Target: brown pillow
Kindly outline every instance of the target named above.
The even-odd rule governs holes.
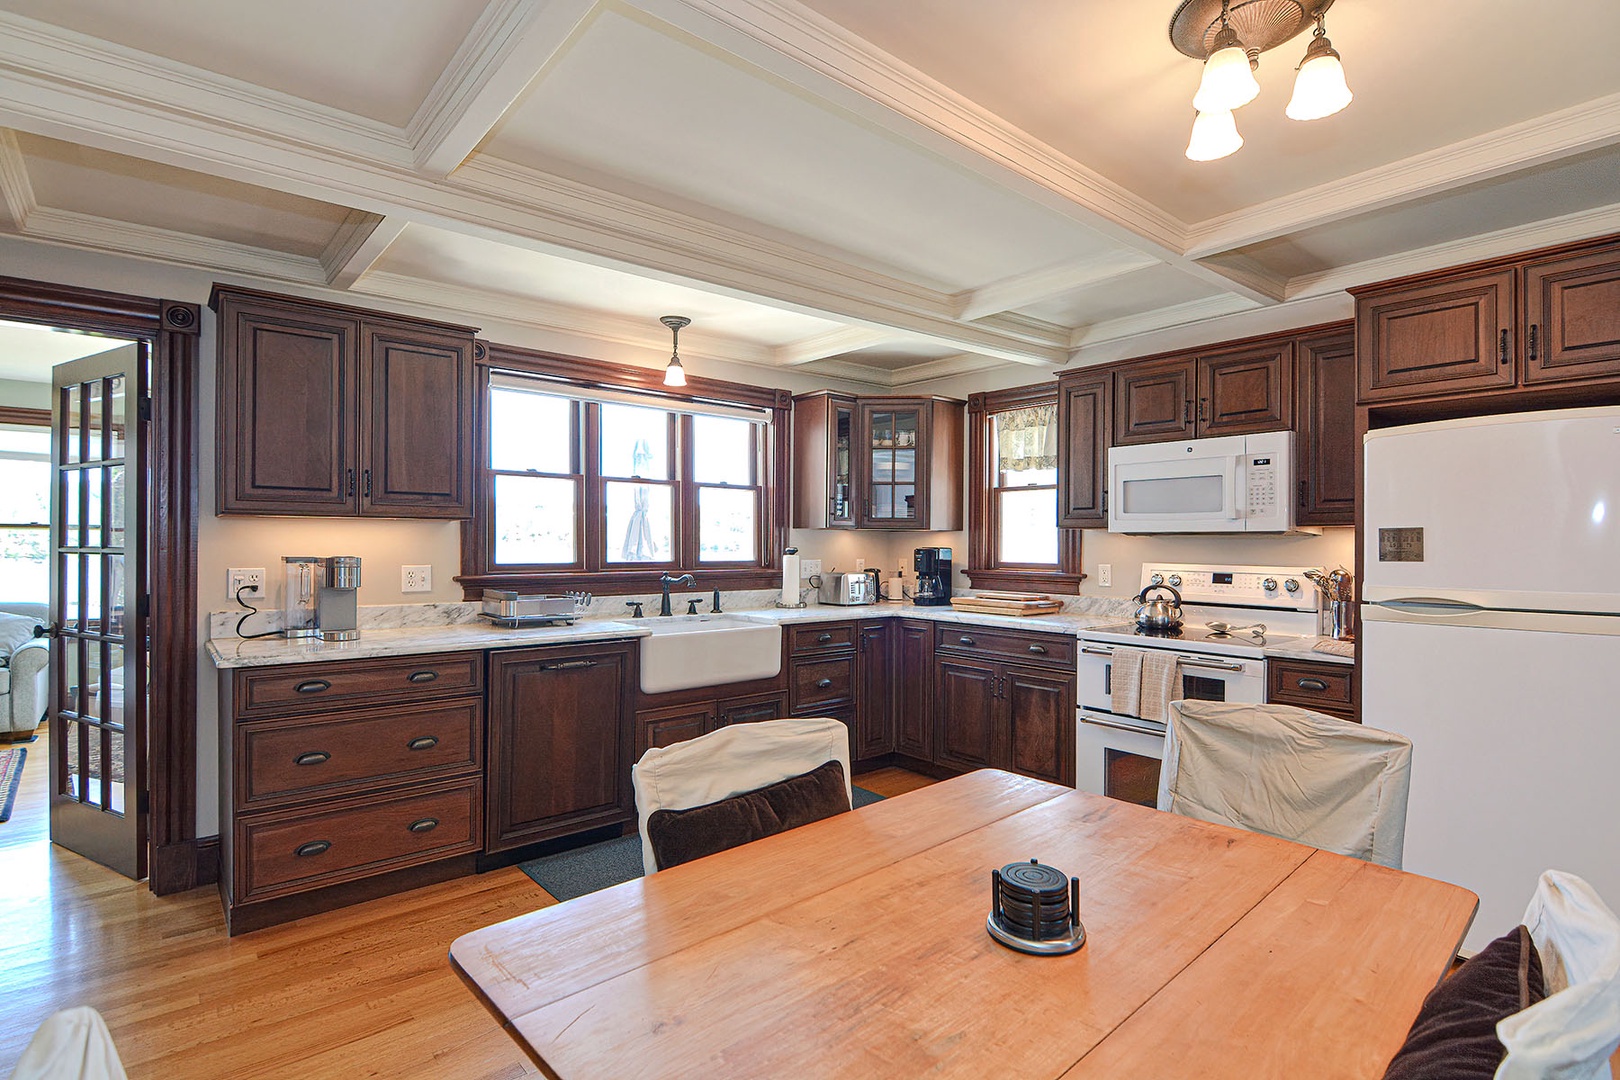
[[[648,818],[647,828],[657,867],[664,869],[850,810],[850,802],[841,762],[829,761],[810,772],[710,804],[681,810],[659,809]]]
[[[1486,946],[1428,995],[1404,1043],[1387,1068],[1384,1080],[1491,1080],[1507,1051],[1495,1035],[1497,1022],[1546,998],[1542,963],[1526,928],[1522,925]]]

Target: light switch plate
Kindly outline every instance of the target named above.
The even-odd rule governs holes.
[[[402,577],[401,592],[406,593],[430,592],[432,588],[432,569],[430,565],[407,565],[402,567]]]

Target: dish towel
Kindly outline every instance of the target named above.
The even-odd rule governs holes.
[[[1143,654],[1140,678],[1140,712],[1133,714],[1142,719],[1162,723],[1168,723],[1168,706],[1171,701],[1182,697],[1179,681],[1179,658],[1172,653],[1155,650]]]
[[[1111,697],[1110,708],[1117,715],[1137,717],[1140,709],[1142,682],[1142,669],[1145,653],[1141,650],[1119,647],[1114,647],[1109,680]]]

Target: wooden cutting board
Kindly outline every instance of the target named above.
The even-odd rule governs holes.
[[[1027,593],[994,592],[980,594],[976,596],[952,596],[951,601],[952,608],[975,613],[1014,615],[1033,615],[1054,613],[1062,609],[1062,603],[1044,594]]]

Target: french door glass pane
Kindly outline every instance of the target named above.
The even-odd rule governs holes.
[[[83,519],[80,497],[80,493],[83,476],[79,470],[65,470],[62,475],[63,485],[62,546],[75,547],[83,545],[82,525]]]
[[[108,510],[108,535],[106,543],[108,547],[121,549],[124,545],[125,507],[125,486],[123,481],[125,466],[110,466],[107,470],[111,487],[111,498]]]
[[[495,562],[502,565],[573,564],[577,561],[578,539],[575,534],[577,481],[563,478],[499,475],[495,479]]]
[[[578,405],[569,399],[493,386],[490,401],[490,464],[493,469],[507,471],[529,471],[566,474],[575,472],[573,449],[573,414]]]
[[[79,589],[80,568],[81,556],[73,554],[62,555],[61,592],[63,604],[63,620],[67,628],[80,629],[82,614]]]
[[[606,559],[610,562],[652,562],[665,563],[673,561],[673,514],[674,490],[666,485],[608,482],[605,486],[606,518]]]
[[[102,520],[104,477],[104,469],[97,467],[84,469],[82,481],[85,487],[87,496],[87,506],[82,545],[88,547],[98,547],[102,545]]]
[[[698,484],[725,484],[751,485],[754,481],[754,455],[751,444],[751,435],[756,425],[746,420],[718,417],[695,416],[693,420],[694,457],[693,478]]]
[[[63,400],[61,436],[64,443],[64,452],[61,460],[67,463],[74,463],[80,461],[80,428],[82,408],[79,384],[62,389]]]
[[[111,378],[111,395],[109,399],[110,418],[109,423],[110,440],[107,455],[111,458],[121,458],[125,456],[125,432],[124,427],[125,411],[125,377],[121,375]]]
[[[1059,532],[1057,526],[1056,488],[1036,488],[1006,490],[998,494],[999,551],[1002,564],[1057,566]]]
[[[101,382],[92,382],[84,385],[85,401],[84,425],[86,434],[84,461],[94,461],[103,459],[105,447],[104,434],[106,422],[106,404],[103,392],[105,385]]]
[[[756,560],[756,519],[757,497],[753,489],[699,488],[699,562],[750,562]]]
[[[101,557],[106,563],[107,624],[103,631],[112,635],[121,635],[124,630],[126,608],[125,603],[125,561],[123,555],[111,554]]]
[[[670,480],[669,445],[671,414],[661,410],[604,403],[601,407],[601,471],[604,476],[653,480]],[[611,538],[613,531],[610,526],[610,553],[612,549]]]

